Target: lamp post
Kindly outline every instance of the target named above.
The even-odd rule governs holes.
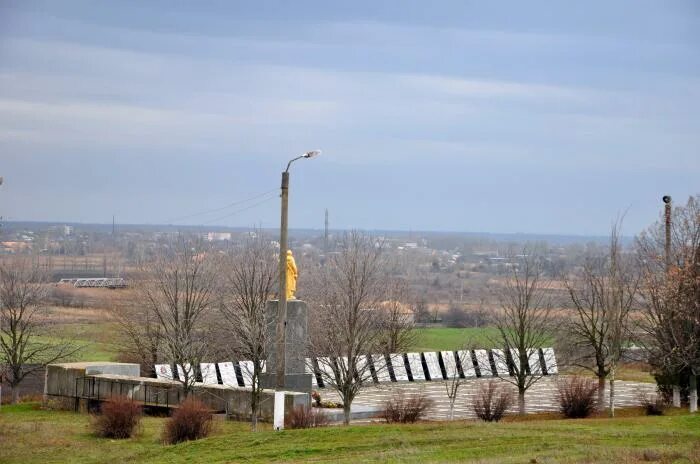
[[[303,158],[312,158],[320,154],[321,150],[314,150],[305,153],[289,161],[285,170],[282,174],[281,191],[281,216],[280,239],[279,268],[279,299],[277,316],[276,335],[277,342],[276,347],[277,354],[276,359],[276,385],[278,389],[283,389],[285,385],[286,357],[286,330],[287,308],[287,267],[286,262],[288,230],[288,204],[289,170],[292,163]]]
[[[672,201],[671,196],[665,195],[662,199],[664,204],[665,240],[665,258],[666,272],[669,273],[671,266],[671,223],[672,205]]]

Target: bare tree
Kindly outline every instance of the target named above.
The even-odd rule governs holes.
[[[0,363],[4,368],[6,378],[12,390],[12,402],[16,403],[19,398],[19,386],[23,379],[43,368],[48,364],[67,359],[78,351],[79,347],[69,341],[47,343],[40,340],[39,336],[46,335],[47,321],[47,308],[43,305],[47,295],[46,276],[30,258],[25,256],[16,256],[11,259],[0,261]]]
[[[645,277],[640,289],[643,296],[645,317],[641,325],[643,336],[641,341],[649,351],[651,362],[658,372],[676,378],[677,385],[683,376],[687,376],[690,390],[690,411],[697,411],[697,377],[700,372],[700,196],[690,197],[686,205],[674,209],[671,226],[672,237],[669,257],[665,260],[663,225],[659,221],[638,237],[637,245]],[[680,390],[676,384],[674,388],[674,404],[680,405]]]
[[[380,303],[386,299],[386,279],[383,266],[382,246],[370,237],[358,232],[352,232],[344,238],[341,252],[331,256],[325,266],[319,270],[315,280],[315,287],[312,291],[313,312],[311,322],[310,352],[318,360],[323,382],[338,391],[343,403],[345,424],[349,424],[351,404],[362,386],[372,379],[372,368],[366,357],[385,348],[380,307]],[[387,368],[380,363],[374,365],[375,371]]]
[[[246,243],[242,249],[234,251],[227,260],[224,268],[226,273],[223,283],[223,302],[221,306],[221,312],[225,322],[222,328],[228,335],[228,347],[234,358],[251,361],[253,367],[250,375],[252,380],[251,399],[251,427],[253,431],[257,430],[258,415],[262,388],[260,377],[267,354],[266,345],[266,317],[265,310],[267,301],[273,297],[278,269],[274,249],[259,236]]]
[[[110,308],[110,312],[118,327],[118,340],[116,344],[120,352],[120,356],[132,361],[138,362],[151,377],[156,377],[156,370],[155,365],[161,361],[163,339],[161,327],[149,305],[143,308],[135,300],[125,303],[116,303]]]
[[[410,300],[408,287],[405,281],[401,279],[392,279],[388,284],[386,290],[387,300],[381,302],[379,308],[381,313],[382,325],[381,329],[383,336],[382,344],[384,345],[382,352],[391,353],[397,353],[401,348],[406,347],[413,346],[417,338],[417,334],[414,320],[415,312],[411,305],[406,302]]]
[[[414,305],[415,316],[414,317],[415,322],[422,323],[431,322],[432,317],[428,309],[427,301],[425,295],[421,294],[418,298]]]
[[[145,277],[139,288],[147,311],[153,315],[153,321],[162,337],[162,356],[175,364],[179,372],[179,378],[186,396],[193,391],[196,380],[196,372],[201,362],[206,359],[209,351],[208,324],[211,311],[217,302],[218,273],[215,264],[216,259],[209,253],[203,251],[197,252],[197,243],[191,243],[180,237],[172,249],[161,251],[154,260],[145,265]]]
[[[491,342],[496,346],[502,346],[504,350],[503,358],[496,361],[510,365],[514,376],[502,375],[500,378],[515,385],[518,390],[518,405],[520,414],[525,414],[526,409],[525,400],[525,392],[545,375],[540,368],[530,368],[530,359],[537,356],[538,349],[550,342],[554,324],[550,298],[551,281],[544,278],[540,258],[529,253],[532,251],[526,248],[520,255],[508,258],[512,264],[509,268],[510,274],[497,295],[500,301],[500,310],[494,317],[494,324],[499,334]],[[536,362],[539,366],[539,357]]]
[[[580,275],[575,277],[565,276],[564,282],[569,294],[575,312],[574,316],[567,324],[568,340],[574,351],[572,363],[593,372],[598,378],[598,406],[604,408],[605,385],[606,379],[610,379],[609,400],[610,415],[614,415],[614,382],[616,369],[622,355],[623,344],[630,336],[629,328],[630,314],[635,304],[640,278],[632,256],[623,253],[619,240],[620,220],[612,226],[609,248],[607,254],[587,257]]]
[[[464,366],[472,366],[471,354],[465,349],[454,352],[457,358],[453,359],[443,360],[446,369],[447,379],[444,384],[449,401],[449,420],[453,420],[454,416],[454,408],[460,387],[465,383],[469,374],[469,368]],[[462,373],[464,377],[461,376],[456,364],[456,360],[462,368]]]

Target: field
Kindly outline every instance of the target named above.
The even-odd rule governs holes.
[[[497,329],[490,327],[484,328],[421,328],[416,330],[417,334],[416,341],[410,351],[425,351],[456,350],[465,347],[465,345],[472,346],[476,348],[490,348],[493,344],[490,340],[496,338],[497,334]]]
[[[77,323],[59,324],[55,326],[52,337],[39,337],[42,342],[64,339],[72,340],[81,347],[81,351],[72,359],[76,361],[115,361],[117,357],[117,346],[112,342],[116,329],[116,325],[112,323],[98,322],[90,323]],[[496,336],[496,329],[488,328],[425,328],[417,329],[416,341],[407,351],[427,351],[456,350],[467,345],[482,348],[487,348],[491,346],[490,337]]]
[[[159,438],[164,419],[151,417],[145,419],[139,437],[123,441],[94,438],[89,431],[89,417],[70,412],[37,410],[38,404],[27,403],[15,406],[4,406],[0,415],[0,462],[29,464],[62,462],[93,463],[112,461],[165,463],[192,462],[216,463],[221,462],[439,462],[450,461],[491,463],[560,462],[639,462],[648,459],[666,463],[700,463],[700,415],[682,414],[660,417],[645,417],[632,410],[635,416],[612,419],[561,420],[543,419],[533,416],[520,420],[497,424],[473,422],[427,423],[412,425],[388,425],[382,424],[275,432],[268,429],[252,434],[245,423],[218,420],[214,436],[204,440],[172,446],[162,446]]]

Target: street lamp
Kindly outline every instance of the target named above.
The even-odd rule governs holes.
[[[670,270],[671,264],[671,224],[672,204],[672,200],[671,196],[666,195],[661,198],[664,204],[665,240],[665,258],[666,270],[667,274]]]
[[[279,267],[279,297],[276,332],[277,343],[276,370],[276,385],[278,389],[283,389],[285,385],[286,355],[286,330],[287,308],[287,268],[286,263],[288,228],[288,202],[289,170],[293,162],[303,158],[312,158],[321,154],[321,150],[312,150],[290,160],[287,165],[286,170],[282,173],[281,194],[281,217],[280,240]]]

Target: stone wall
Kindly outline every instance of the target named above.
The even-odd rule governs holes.
[[[67,363],[48,365],[45,388],[45,398],[74,398],[78,408],[84,410],[113,396],[124,395],[147,406],[169,408],[176,407],[185,398],[182,384],[178,381],[138,377],[138,364],[108,363]],[[224,412],[237,419],[248,419],[250,415],[250,389],[217,385],[207,385],[197,383],[193,394],[212,410],[218,412]],[[275,390],[263,390],[261,394],[260,417],[263,421],[273,421]],[[309,394],[294,392],[285,392],[285,412],[299,405],[309,405]]]

